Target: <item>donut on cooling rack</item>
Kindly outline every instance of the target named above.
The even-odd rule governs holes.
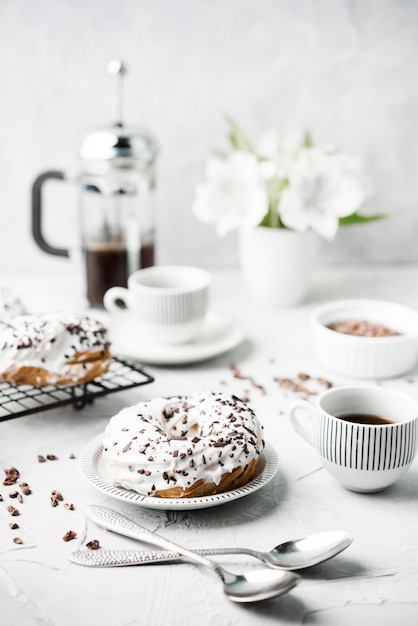
[[[240,487],[252,480],[257,473],[257,466],[263,448],[262,427],[251,408],[238,398],[220,393],[198,393],[191,396],[179,396],[155,399],[126,408],[110,419],[104,433],[102,458],[107,475],[112,485],[131,489],[143,495],[170,498],[195,497],[219,493]]]
[[[7,319],[13,317],[17,315],[21,315],[26,313],[25,307],[18,295],[14,293],[14,291],[7,287],[3,286],[4,287],[0,287],[0,320]]]
[[[112,359],[109,349],[109,343],[106,330],[101,323],[86,316],[81,316],[65,313],[55,313],[35,316],[31,315],[16,316],[0,322],[0,380],[14,384],[25,384],[37,386],[78,384],[86,382],[106,372]]]

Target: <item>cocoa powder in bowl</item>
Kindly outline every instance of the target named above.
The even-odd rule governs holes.
[[[373,323],[362,320],[343,320],[326,325],[331,330],[341,333],[355,336],[366,337],[380,337],[399,336],[400,333],[387,327],[382,324]]]

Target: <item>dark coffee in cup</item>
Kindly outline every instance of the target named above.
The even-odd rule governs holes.
[[[367,425],[372,425],[379,426],[387,424],[394,424],[393,420],[390,420],[384,417],[376,415],[364,414],[361,413],[357,414],[349,414],[339,415],[338,418],[344,421],[360,424]]]

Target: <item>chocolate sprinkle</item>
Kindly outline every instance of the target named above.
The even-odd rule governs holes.
[[[17,481],[20,475],[19,471],[16,468],[12,467],[12,468],[3,470],[5,471],[6,477],[3,482],[3,485],[8,486],[14,485]]]
[[[63,537],[62,536],[63,541],[67,542],[72,540],[77,537],[77,533],[74,531],[71,530],[67,531]]]

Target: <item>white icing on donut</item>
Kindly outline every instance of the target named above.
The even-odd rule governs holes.
[[[103,459],[111,484],[134,490],[144,495],[152,496],[156,492],[174,487],[188,488],[201,479],[218,485],[223,475],[231,472],[237,467],[246,467],[251,460],[258,458],[263,449],[262,428],[251,408],[237,398],[220,393],[198,393],[191,396],[177,396],[169,398],[159,398],[125,408],[112,418],[105,429],[103,444]]]
[[[12,367],[41,367],[60,376],[68,371],[68,365],[77,353],[99,353],[109,346],[106,334],[106,330],[101,323],[88,317],[64,313],[52,313],[37,316],[27,315],[19,316],[0,322],[0,372],[6,371]]]

